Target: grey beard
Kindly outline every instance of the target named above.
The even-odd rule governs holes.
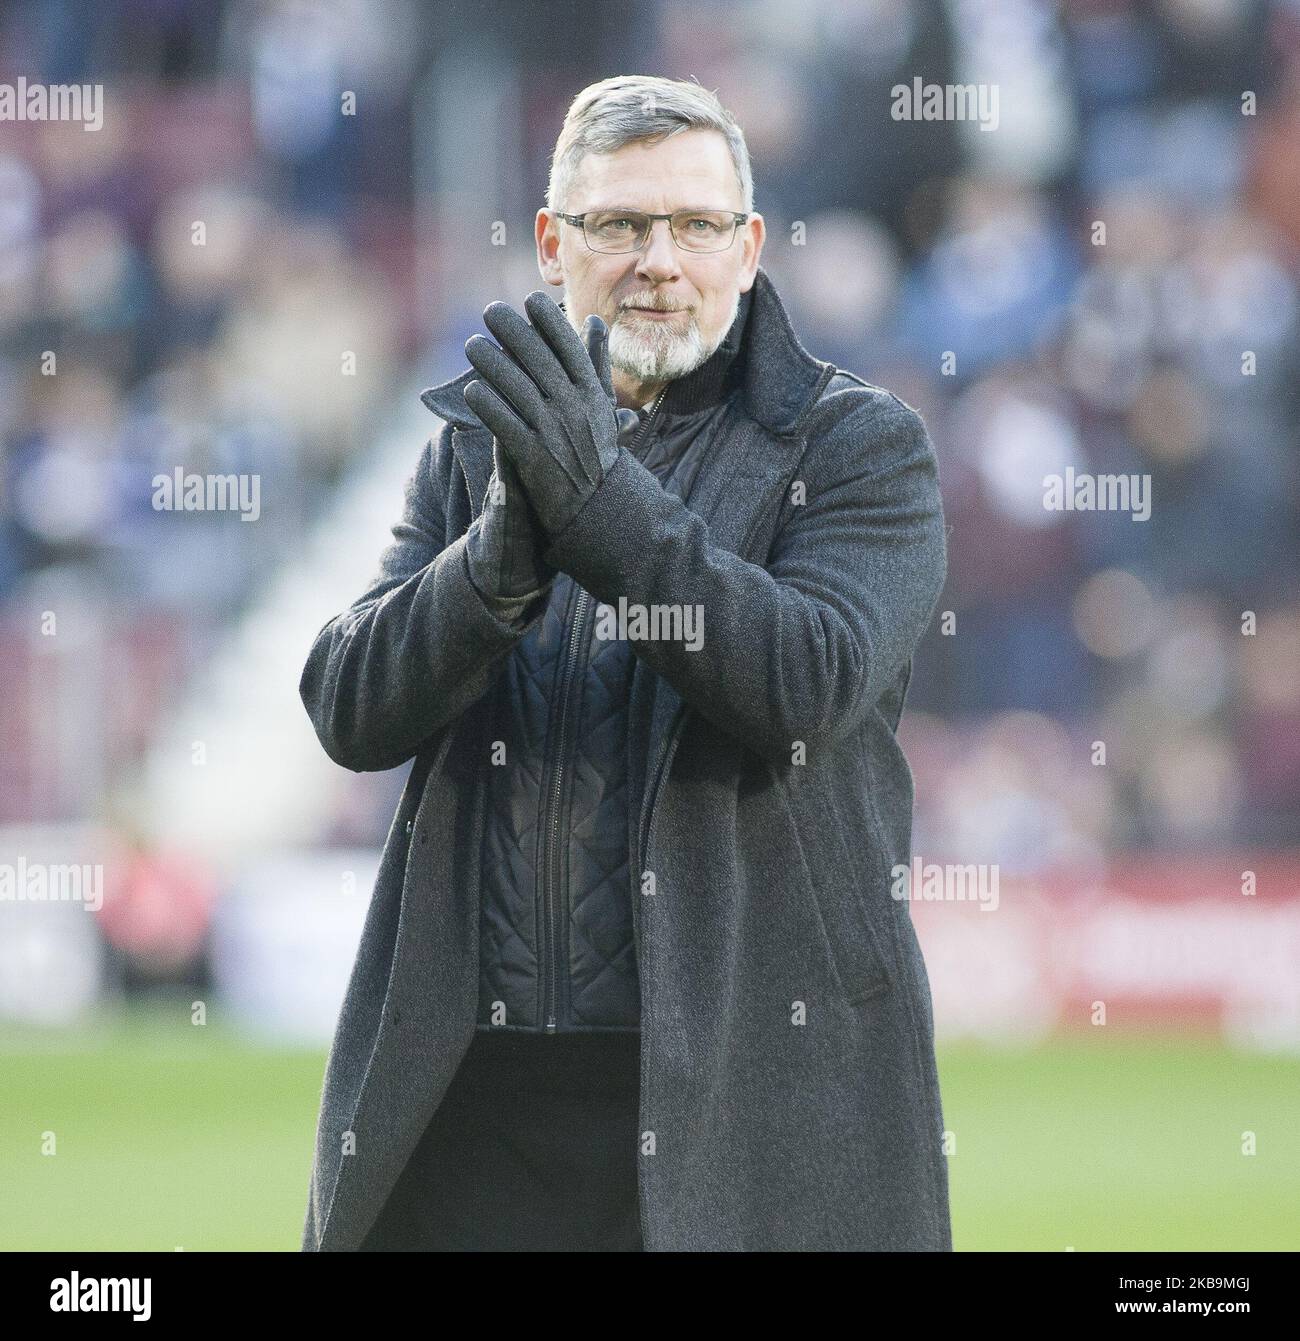
[[[709,346],[705,345],[696,319],[692,317],[686,331],[678,332],[648,320],[633,331],[622,321],[617,319],[609,331],[608,350],[611,367],[640,383],[662,383],[678,379],[693,371],[711,357],[728,333],[738,312],[740,296],[737,292],[729,316],[716,340]]]

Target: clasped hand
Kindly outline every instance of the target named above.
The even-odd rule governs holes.
[[[567,527],[598,487],[618,456],[618,429],[632,410],[617,410],[608,355],[608,329],[599,315],[588,316],[580,339],[557,304],[544,291],[534,291],[523,303],[531,324],[504,302],[493,302],[484,311],[484,323],[502,347],[477,334],[464,345],[467,357],[482,380],[469,381],[463,392],[466,403],[493,434],[517,472],[541,525],[552,539]]]

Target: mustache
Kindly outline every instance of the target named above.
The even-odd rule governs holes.
[[[678,304],[650,295],[630,298],[619,305],[620,312],[632,308],[645,308],[658,311],[683,311],[690,310],[684,305]]]

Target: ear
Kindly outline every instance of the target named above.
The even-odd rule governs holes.
[[[752,213],[749,220],[742,227],[741,234],[742,250],[741,273],[738,288],[741,293],[747,292],[753,287],[765,238],[765,221],[760,213]]]
[[[543,209],[538,211],[535,221],[535,239],[539,272],[546,283],[552,285],[562,285],[566,282],[560,254],[559,226],[551,211]]]

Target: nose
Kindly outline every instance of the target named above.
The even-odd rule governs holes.
[[[672,237],[668,220],[660,219],[652,221],[649,235],[638,256],[636,271],[638,277],[652,282],[659,283],[676,278],[680,273],[678,249]]]

